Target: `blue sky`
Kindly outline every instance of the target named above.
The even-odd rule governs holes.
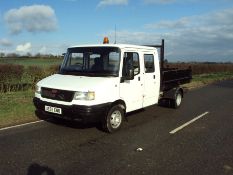
[[[166,49],[166,58],[171,61],[233,61],[233,0],[129,0],[49,0],[45,1],[39,0],[0,0],[0,52],[24,54],[29,52],[33,54],[39,53],[44,54],[48,53],[59,54],[65,52],[68,46],[80,44],[92,44],[101,43],[104,36],[110,37],[110,42],[114,43],[114,28],[117,27],[117,43],[140,44],[158,44],[163,37],[165,39]]]

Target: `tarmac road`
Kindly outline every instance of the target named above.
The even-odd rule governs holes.
[[[133,113],[128,116],[128,122],[126,122],[120,131],[114,134],[107,134],[92,126],[83,127],[82,125],[51,121],[49,122],[45,121],[15,128],[0,130],[0,175],[25,175],[55,175],[70,175],[75,174],[86,175],[91,174],[100,175],[109,174],[128,175],[146,174],[153,175],[168,175],[173,174],[198,175],[203,174],[208,175],[233,174],[233,80],[225,81],[190,91],[186,94],[181,107],[177,110],[156,106],[152,106],[144,110]],[[173,134],[169,132],[197,117],[202,117]],[[137,148],[143,148],[138,152]]]

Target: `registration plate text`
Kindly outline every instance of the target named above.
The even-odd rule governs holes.
[[[45,111],[52,113],[61,114],[62,114],[62,109],[60,108],[50,106],[46,106],[45,104]]]

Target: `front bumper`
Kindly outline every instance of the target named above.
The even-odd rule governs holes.
[[[98,122],[101,121],[102,117],[103,117],[108,114],[107,113],[111,105],[111,103],[107,103],[103,104],[90,106],[78,105],[73,105],[69,106],[52,103],[47,102],[43,101],[36,97],[34,97],[33,100],[34,106],[35,104],[36,109],[42,112],[46,115],[51,116],[62,118],[70,120],[74,120],[86,123],[94,122]],[[62,114],[56,114],[48,112],[45,111],[45,105],[63,109],[62,110]]]

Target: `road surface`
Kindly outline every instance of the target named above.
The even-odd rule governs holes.
[[[121,130],[114,134],[108,134],[101,131],[94,126],[84,126],[67,122],[56,121],[50,120],[19,127],[4,130],[0,130],[0,175],[18,174],[27,175],[40,175],[44,174],[53,175],[70,175],[74,174],[87,175],[91,174],[100,175],[108,175],[112,174],[123,175],[135,175],[139,174],[164,175],[178,174],[191,175],[209,174],[213,175],[228,174],[233,174],[233,81],[225,81],[190,91],[186,94],[181,107],[177,110],[156,106],[152,106],[143,110],[133,113],[128,116],[128,122],[125,122]],[[183,124],[188,126],[182,127]]]

